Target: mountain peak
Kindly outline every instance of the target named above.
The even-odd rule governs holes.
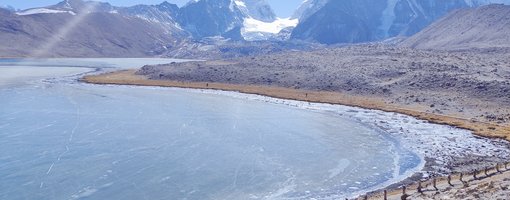
[[[174,7],[172,6],[178,6],[175,4],[170,3],[167,1],[163,1],[163,2],[158,5],[158,6],[162,6],[166,7],[170,6]]]
[[[247,16],[254,19],[265,22],[272,22],[276,20],[276,16],[273,10],[267,2],[266,0],[234,0],[234,2],[241,11]]]
[[[329,0],[304,0],[300,7],[295,11],[291,18],[294,19],[298,19],[302,20],[308,17],[313,14],[324,6]]]
[[[65,0],[61,2],[49,7],[52,9],[68,11],[72,11],[77,13],[83,11],[84,9],[88,12],[108,12],[112,10],[113,10],[113,5],[112,7],[109,3],[94,1],[72,0]]]
[[[9,11],[12,12],[12,11],[16,11],[17,10],[13,7],[9,5],[0,5],[0,9],[4,9]]]
[[[189,32],[196,38],[208,37],[221,35],[237,27],[242,25],[245,16],[233,0],[192,0],[179,10],[178,20],[182,27]]]
[[[159,9],[161,9],[165,10],[170,11],[172,12],[172,16],[175,16],[177,13],[179,9],[179,7],[175,4],[170,3],[166,1],[165,1],[155,6]]]

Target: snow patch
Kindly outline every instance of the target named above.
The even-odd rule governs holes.
[[[278,18],[272,22],[264,22],[250,17],[244,19],[243,27],[241,33],[245,40],[251,41],[258,40],[266,40],[277,35],[282,30],[289,27],[294,27],[298,24],[299,20],[298,19],[284,18]]]
[[[246,8],[247,7],[245,3],[243,1],[235,0],[234,3],[239,7],[245,7]]]
[[[71,11],[68,11],[56,10],[44,8],[37,8],[35,9],[31,9],[15,13],[18,15],[24,16],[25,15],[42,14],[50,14],[63,13],[67,13],[72,15],[76,15],[77,14]]]
[[[278,33],[283,29],[289,27],[294,27],[298,24],[299,20],[298,19],[282,18],[278,18],[273,22],[264,22],[251,18],[246,18],[244,21],[244,25],[243,32],[260,32],[277,34]]]
[[[415,14],[415,17],[420,15],[424,15],[425,17],[427,16],[423,9],[420,5],[420,4],[417,3],[416,0],[408,0],[408,2],[411,8]]]
[[[381,30],[383,34],[382,36],[385,38],[389,37],[389,33],[388,33],[391,26],[393,24],[396,17],[395,14],[395,9],[396,5],[399,0],[388,0],[387,2],[387,6],[383,12],[382,15],[382,22],[379,28],[379,30]]]

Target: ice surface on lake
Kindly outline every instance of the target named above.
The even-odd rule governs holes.
[[[83,68],[69,67],[30,67],[8,66],[0,66],[0,87],[11,86],[24,83],[28,81],[54,77],[59,76],[73,75],[83,73],[90,71],[90,69]]]
[[[406,174],[417,170],[422,164],[419,156],[407,150],[391,135],[356,120],[326,111],[302,109],[281,104],[269,103],[254,99],[236,98],[221,94],[192,92],[185,90],[144,87],[110,86],[101,86],[78,83],[71,78],[56,78],[49,81],[36,81],[20,86],[0,87],[0,199],[312,199],[332,199],[380,186],[388,181],[403,178]],[[82,62],[70,60],[61,66],[75,65],[83,66],[98,62],[103,66],[116,66],[111,60],[93,59]],[[33,65],[25,63],[18,65]]]
[[[27,58],[23,59],[0,59],[0,66],[13,66],[11,65],[20,66],[33,66],[62,67],[68,67],[72,66],[76,67],[95,68],[120,68],[124,69],[133,68],[139,68],[145,65],[164,64],[174,62],[181,62],[186,60],[179,59],[157,58],[103,58],[99,59],[95,58],[58,58],[36,59]]]

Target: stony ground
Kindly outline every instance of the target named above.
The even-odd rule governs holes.
[[[510,199],[510,172],[502,168],[500,173],[493,170],[489,171],[489,176],[487,176],[481,171],[475,180],[471,175],[464,175],[462,183],[459,179],[459,176],[452,176],[449,184],[444,176],[436,182],[437,191],[430,181],[422,183],[422,192],[417,192],[417,185],[409,186],[406,191],[406,199],[419,200],[427,200],[431,199],[438,200],[447,200],[454,199],[473,200],[484,199],[503,200]],[[393,200],[402,199],[402,189],[388,191],[387,200]],[[383,199],[384,192],[380,191],[368,197],[368,199]],[[365,197],[359,197],[356,199],[362,199]]]
[[[387,103],[431,113],[508,125],[510,121],[510,54],[508,49],[488,49],[458,52],[434,51],[424,51],[380,45],[362,45],[340,48],[334,48],[310,52],[294,52],[226,60],[183,63],[144,67],[137,73],[148,76],[152,79],[199,82],[208,82],[276,86],[307,90],[328,91],[379,98]]]

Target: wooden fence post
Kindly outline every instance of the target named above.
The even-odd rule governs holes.
[[[401,200],[403,200],[407,199],[408,195],[406,193],[406,186],[403,186],[402,189],[402,193]]]
[[[419,193],[423,193],[422,188],[422,183],[421,179],[418,183],[418,187],[417,190]]]
[[[384,190],[384,200],[387,200],[387,190]]]
[[[447,179],[448,183],[450,186],[454,186],[451,182],[451,175],[448,175]]]
[[[436,191],[438,190],[437,185],[437,180],[435,177],[433,180],[433,186]]]
[[[495,168],[496,168],[497,173],[501,173],[500,169],[499,168],[499,163],[497,163]]]

